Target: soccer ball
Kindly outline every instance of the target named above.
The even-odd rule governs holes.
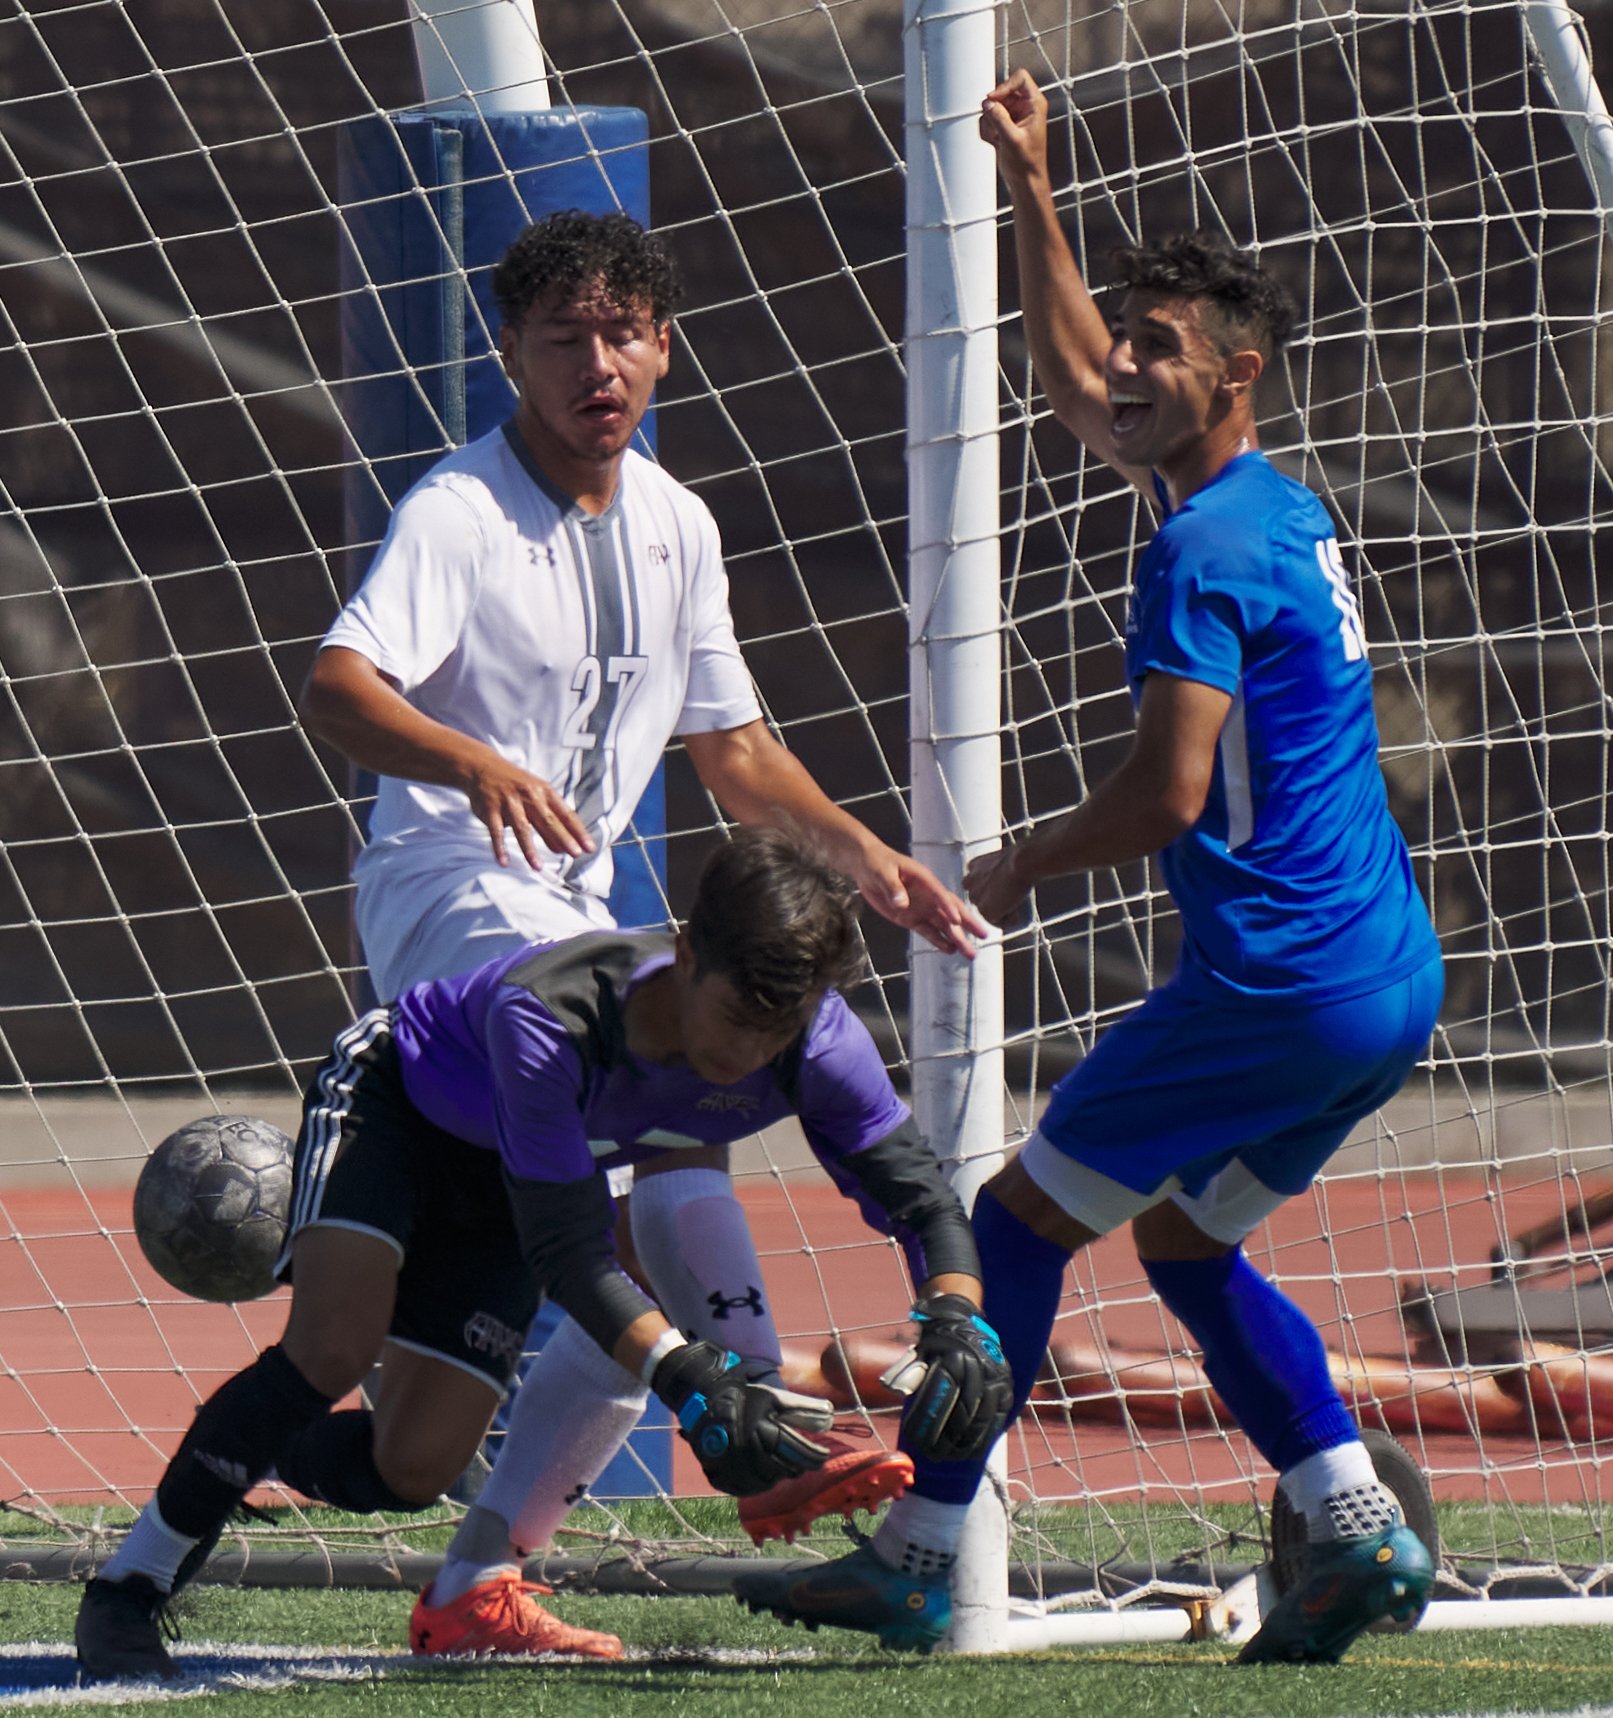
[[[136,1237],[148,1262],[166,1282],[188,1296],[206,1301],[233,1302],[262,1298],[276,1286],[272,1272],[285,1240],[291,1200],[293,1143],[283,1130],[254,1117],[210,1115],[184,1125],[161,1142],[141,1171],[134,1191],[133,1218]]]

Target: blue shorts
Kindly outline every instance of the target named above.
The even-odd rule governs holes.
[[[1279,1010],[1238,1008],[1183,996],[1173,983],[1158,989],[1099,1040],[1091,1054],[1055,1086],[1038,1131],[1058,1153],[1138,1194],[1153,1193],[1174,1176],[1185,1194],[1196,1195],[1223,1169],[1236,1160],[1263,1186],[1285,1196],[1303,1191],[1357,1123],[1396,1093],[1428,1043],[1443,995],[1443,967],[1437,957],[1408,977],[1362,997]]]

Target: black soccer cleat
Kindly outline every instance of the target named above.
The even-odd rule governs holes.
[[[184,1674],[164,1646],[167,1598],[146,1575],[134,1574],[122,1580],[94,1579],[85,1588],[75,1626],[75,1645],[82,1678],[91,1681],[122,1679],[175,1679]]]

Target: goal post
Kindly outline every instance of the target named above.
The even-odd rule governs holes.
[[[955,890],[968,860],[996,846],[1001,828],[999,465],[995,166],[978,139],[981,68],[992,64],[997,7],[993,0],[908,0],[903,13],[906,188],[906,313],[911,779],[913,851]],[[919,1126],[951,1169],[953,1185],[967,1204],[1003,1158],[1002,951],[992,942],[966,964],[914,943],[911,1030],[914,1111]],[[1007,1524],[997,1489],[988,1482],[970,1513],[958,1563],[949,1646],[974,1651],[992,1629],[1007,1595]]]
[[[1602,1479],[1613,1429],[1612,1040],[1609,1030],[1608,616],[1598,566],[1613,502],[1608,315],[1609,124],[1572,11],[1544,0],[1415,0],[1375,10],[1293,0],[1144,0],[1106,11],[1059,0],[616,0],[531,11],[516,0],[327,0],[306,9],[170,0],[161,8],[21,6],[0,34],[0,1217],[0,1537],[14,1563],[78,1572],[144,1501],[198,1402],[278,1332],[282,1302],[206,1308],[165,1292],[132,1245],[128,1194],[145,1155],[175,1126],[213,1108],[294,1124],[299,1086],[351,1012],[348,858],[364,798],[295,723],[297,688],[382,514],[352,529],[345,500],[394,494],[356,402],[378,371],[414,393],[423,462],[463,435],[437,358],[382,343],[362,374],[343,359],[341,323],[386,297],[361,227],[386,198],[430,203],[419,155],[383,194],[343,190],[339,140],[367,127],[445,128],[489,152],[472,178],[524,171],[488,142],[530,115],[637,110],[649,213],[689,282],[657,408],[658,457],[711,506],[722,528],[737,626],[770,720],[836,799],[955,883],[969,857],[1076,803],[1131,731],[1120,649],[1129,571],[1152,526],[1131,491],[1052,424],[1028,364],[991,153],[974,135],[979,99],[1007,67],[1025,64],[1051,94],[1059,203],[1095,280],[1112,243],[1200,223],[1257,247],[1300,298],[1307,328],[1268,390],[1262,445],[1325,498],[1361,593],[1391,794],[1447,951],[1449,999],[1425,1065],[1250,1250],[1315,1320],[1362,1422],[1394,1433],[1431,1480],[1445,1547],[1439,1601],[1469,1619],[1580,1614],[1607,1593],[1613,1559]],[[1118,1237],[1077,1261],[1030,1412],[1002,1446],[998,1522],[971,1523],[956,1647],[1189,1629],[1267,1558],[1271,1485]],[[867,923],[874,977],[853,999],[966,1194],[1031,1130],[1048,1086],[1173,963],[1178,926],[1155,877],[1142,865],[1040,889],[1038,917],[963,964]],[[913,1286],[785,1129],[743,1149],[735,1178],[757,1232],[793,1375],[888,1441],[895,1411],[877,1387]],[[602,1494],[567,1523],[550,1575],[700,1591],[752,1550],[681,1451],[649,1506]],[[278,1495],[290,1515],[225,1538],[218,1576],[394,1581],[414,1528],[342,1521]],[[674,747],[666,772],[666,898],[678,906],[722,821]],[[474,323],[476,283],[438,230],[425,266]],[[577,169],[614,184],[616,142],[588,132]],[[476,49],[460,32],[480,21],[524,45]],[[795,1553],[833,1557],[843,1542],[823,1531]]]
[[[1572,137],[1576,149],[1593,186],[1604,221],[1613,221],[1613,123],[1587,53],[1583,21],[1564,0],[1524,0],[1524,13],[1544,79]]]

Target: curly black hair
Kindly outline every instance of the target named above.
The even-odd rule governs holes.
[[[658,239],[625,213],[595,215],[573,209],[556,212],[524,228],[495,267],[491,281],[494,297],[506,325],[515,326],[535,301],[566,302],[598,285],[611,303],[622,308],[648,305],[655,324],[665,324],[682,294],[675,267]]]
[[[1171,297],[1204,301],[1211,307],[1211,325],[1205,329],[1227,352],[1252,345],[1269,362],[1292,335],[1299,319],[1296,304],[1283,284],[1218,232],[1204,229],[1167,238],[1158,244],[1120,247],[1109,258],[1117,286]]]

